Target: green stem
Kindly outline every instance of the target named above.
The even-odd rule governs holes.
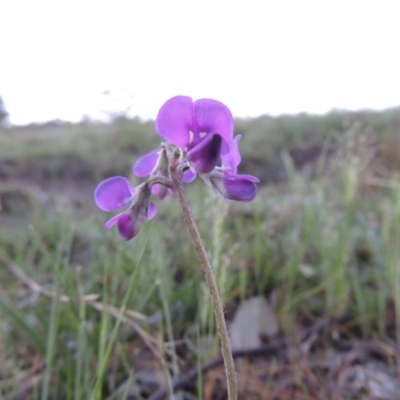
[[[223,308],[217,285],[213,274],[211,265],[209,261],[205,247],[191,212],[189,208],[188,203],[181,179],[182,174],[177,169],[177,163],[172,159],[170,165],[170,178],[177,196],[185,220],[188,226],[192,240],[200,260],[201,265],[204,273],[209,290],[215,314],[217,329],[221,343],[221,347],[227,379],[228,396],[228,400],[237,400],[237,385],[235,368],[233,359],[231,349],[227,327],[224,316]]]

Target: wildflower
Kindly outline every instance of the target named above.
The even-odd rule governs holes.
[[[256,183],[258,183],[259,179],[250,175],[237,175],[237,168],[241,161],[241,156],[239,151],[238,144],[241,139],[241,135],[237,135],[231,143],[230,151],[225,155],[221,155],[222,162],[222,166],[218,168],[210,174],[201,176],[210,187],[220,193],[224,197],[229,200],[241,201],[248,202],[253,200],[257,193]]]
[[[176,96],[167,101],[161,108],[155,121],[156,131],[162,137],[185,152],[187,160],[190,164],[191,170],[186,171],[183,177],[183,182],[192,182],[196,177],[196,173],[209,173],[216,167],[221,155],[228,154],[233,132],[233,118],[228,108],[217,100],[203,99],[195,101],[186,96]],[[141,157],[135,164],[133,170],[136,175],[140,177],[154,175],[156,166],[162,149],[157,149]]]
[[[233,118],[228,108],[217,100],[205,99],[194,101],[189,97],[183,96],[176,96],[166,102],[159,111],[155,124],[158,134],[183,151],[183,163],[187,163],[189,167],[184,174],[182,180],[187,183],[193,181],[198,173],[208,185],[229,200],[246,201],[252,201],[258,192],[255,184],[260,181],[255,177],[248,175],[237,175],[237,168],[241,160],[241,156],[238,147],[241,135],[237,135],[233,140]],[[153,151],[138,159],[133,168],[134,173],[139,177],[160,175],[166,176],[168,170],[159,166],[168,163],[164,147]],[[167,194],[168,190],[160,185],[154,185],[152,192],[162,198]],[[221,167],[216,166],[221,159]]]
[[[237,168],[241,161],[241,157],[238,146],[239,142],[240,141],[242,136],[241,135],[237,135],[233,140],[230,147],[229,151],[226,155],[222,155],[221,157],[222,161],[222,168],[225,169],[227,174],[232,175],[236,175],[237,171]]]
[[[252,201],[255,197],[257,193],[257,188],[256,183],[259,183],[259,179],[253,176],[249,175],[232,175],[225,173],[217,172],[209,175],[209,180],[212,188],[218,192],[224,197],[229,200],[248,202]]]
[[[142,224],[148,219],[152,219],[156,213],[156,208],[154,204],[149,201],[151,193],[148,183],[144,183],[135,188],[133,188],[128,179],[123,177],[117,176],[105,180],[100,183],[95,190],[94,197],[96,204],[101,210],[109,212],[117,210],[124,207],[127,207],[125,211],[111,218],[105,225],[106,231],[116,224],[120,237],[124,240],[129,240],[136,236],[139,231]]]
[[[233,118],[228,108],[218,101],[209,99],[194,100],[185,96],[176,96],[167,101],[160,109],[155,124],[158,134],[168,141],[158,148],[138,159],[133,168],[133,172],[140,177],[151,176],[145,183],[133,188],[127,179],[122,177],[109,178],[98,185],[95,192],[95,201],[98,207],[104,211],[113,211],[125,207],[125,211],[111,218],[105,225],[105,229],[109,229],[116,224],[122,239],[129,240],[136,236],[143,222],[154,217],[156,210],[155,205],[149,200],[151,194],[163,198],[174,189],[169,172],[170,162],[173,158],[177,164],[178,171],[183,172],[182,181],[188,183],[192,181],[199,175],[209,187],[229,200],[249,202],[256,197],[258,178],[253,176],[236,174],[241,160],[238,144],[241,139],[240,134],[233,138]]]

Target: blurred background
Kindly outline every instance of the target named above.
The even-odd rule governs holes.
[[[400,399],[400,151],[399,6],[396,1],[247,1],[128,1],[32,2],[20,0],[1,3],[0,116],[0,399],[155,399],[156,390],[165,390],[169,399],[223,399],[227,397],[213,317],[200,267],[173,196],[157,203],[158,213],[132,242],[120,242],[116,232],[102,229],[108,216],[95,207],[92,194],[100,180],[117,175],[128,176],[134,185],[140,181],[130,173],[136,159],[160,144],[153,122],[162,103],[176,95],[216,99],[227,105],[235,117],[235,134],[242,134],[239,172],[260,177],[259,194],[251,204],[225,203],[208,192],[199,181],[186,187],[193,211],[210,254],[224,302],[237,364],[240,399]],[[217,360],[212,370],[206,363]]]

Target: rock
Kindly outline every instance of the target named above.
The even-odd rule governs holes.
[[[230,326],[230,330],[231,344],[233,349],[248,349],[259,346],[262,344],[261,338],[266,336],[271,337],[276,335],[279,330],[279,321],[274,311],[263,296],[258,296],[245,301],[240,305]]]

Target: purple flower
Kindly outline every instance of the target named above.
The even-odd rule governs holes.
[[[217,190],[222,196],[229,200],[241,201],[245,202],[249,202],[253,200],[257,194],[257,188],[256,183],[258,183],[259,179],[253,176],[249,175],[233,175],[226,173],[210,177],[211,184],[213,188]]]
[[[139,158],[132,169],[138,177],[153,177],[134,189],[125,177],[114,177],[101,182],[97,187],[94,195],[96,204],[101,210],[110,212],[125,207],[125,211],[111,218],[105,225],[105,229],[109,229],[116,224],[120,237],[124,240],[129,240],[136,236],[145,221],[154,217],[156,210],[155,205],[149,200],[152,193],[162,199],[169,193],[173,193],[169,172],[170,157],[177,157],[178,172],[183,170],[182,182],[191,182],[199,175],[211,189],[219,193],[228,200],[250,202],[256,197],[258,178],[250,175],[238,175],[237,170],[242,158],[238,146],[242,135],[233,136],[233,118],[228,108],[217,100],[205,99],[194,101],[188,96],[176,96],[167,101],[161,108],[155,122],[156,130],[167,142],[162,144],[161,147]]]
[[[248,202],[253,200],[257,193],[257,188],[256,183],[258,183],[259,179],[250,175],[237,175],[237,168],[241,161],[241,157],[238,146],[239,142],[241,139],[241,135],[237,135],[231,143],[230,151],[225,155],[221,155],[222,163],[220,170],[210,175],[209,179],[211,183],[211,186],[227,199],[231,200]]]
[[[209,173],[215,168],[221,156],[229,153],[233,134],[233,118],[231,113],[225,105],[218,101],[210,99],[202,99],[194,101],[188,96],[176,96],[167,101],[160,109],[155,124],[158,134],[171,143],[187,152],[187,158],[195,170],[185,174],[183,181],[189,182],[195,179],[196,175],[194,171],[202,173]],[[141,157],[135,164],[133,170],[136,175],[140,177],[147,176],[154,173],[162,149],[157,149]]]
[[[170,99],[161,107],[155,123],[158,134],[174,145],[186,151],[186,158],[192,167],[184,173],[182,180],[187,183],[193,181],[199,172],[204,180],[227,199],[239,201],[252,201],[257,193],[258,178],[248,175],[237,175],[238,164],[242,161],[238,146],[242,135],[237,135],[233,140],[233,118],[228,108],[217,100],[205,99],[194,101],[189,97],[183,96],[178,96]],[[140,177],[151,175],[157,175],[168,176],[168,171],[163,165],[168,165],[168,160],[163,161],[165,156],[164,150],[160,148],[153,151],[138,159],[133,168],[134,173]],[[165,197],[168,191],[159,185],[155,185],[152,189],[152,193],[157,195],[161,198]],[[216,166],[221,159],[221,167]]]
[[[128,207],[125,211],[111,218],[105,225],[106,230],[110,229],[112,226],[117,225],[118,230],[120,237],[124,240],[129,240],[136,236],[139,231],[141,226],[145,221],[154,217],[156,213],[156,207],[149,199],[151,194],[148,185],[144,183],[134,189],[127,178],[117,176],[105,180],[100,183],[95,190],[94,197],[96,204],[101,210],[109,212],[125,207]]]
[[[238,146],[239,142],[240,141],[242,136],[241,135],[237,135],[233,140],[230,147],[229,152],[226,154],[221,156],[222,160],[222,165],[223,169],[226,169],[226,174],[233,175],[237,174],[237,168],[241,161],[241,157]]]

